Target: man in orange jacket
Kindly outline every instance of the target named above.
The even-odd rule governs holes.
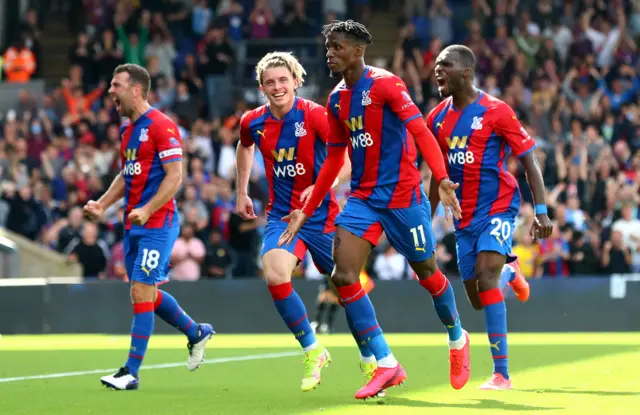
[[[36,68],[36,61],[33,52],[25,45],[22,39],[15,44],[15,45],[8,48],[3,55],[4,67],[4,71],[8,82],[19,83],[28,83]]]

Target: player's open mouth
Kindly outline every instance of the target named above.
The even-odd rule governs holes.
[[[442,78],[436,77],[436,81],[439,87],[443,87],[445,86],[447,82],[446,79]]]
[[[114,103],[118,108],[120,106],[120,102],[118,98],[114,96],[113,98],[112,96],[112,99]]]
[[[285,96],[285,92],[281,92],[283,93],[273,94],[274,99],[275,98],[279,98]]]

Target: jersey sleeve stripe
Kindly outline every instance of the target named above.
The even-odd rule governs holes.
[[[182,159],[181,155],[176,157],[168,158],[161,160],[161,164],[167,164],[172,162],[181,161]]]
[[[417,114],[413,116],[404,121],[403,124],[407,125],[406,124],[414,119],[418,118],[422,116],[421,114]]]
[[[534,145],[529,149],[523,152],[522,154],[516,155],[517,158],[521,158],[523,157],[532,151],[536,149],[537,145]]]

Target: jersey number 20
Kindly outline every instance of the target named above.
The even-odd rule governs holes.
[[[506,240],[511,236],[511,231],[512,231],[510,222],[496,217],[492,219],[490,223],[493,227],[491,231],[490,230],[490,235],[494,236],[501,243]]]

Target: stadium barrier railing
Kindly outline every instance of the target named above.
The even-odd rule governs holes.
[[[92,281],[82,283],[82,278],[68,279],[53,278],[19,279],[0,279],[0,334],[70,333],[94,333],[129,334],[132,314],[128,283]],[[509,331],[522,332],[620,332],[640,330],[640,283],[640,274],[582,277],[535,280],[531,282],[532,294],[527,303],[520,303],[507,288]],[[272,300],[263,281],[256,278],[237,280],[202,280],[194,282],[172,282],[163,287],[179,299],[191,316],[200,321],[211,321],[219,333],[285,333],[286,329],[273,308]],[[443,333],[443,328],[436,315],[430,298],[415,281],[377,281],[371,295],[380,323],[387,332],[426,332]],[[485,332],[484,313],[473,310],[469,304],[460,279],[452,279],[463,326],[470,332]],[[318,281],[296,280],[294,286],[312,315],[318,290]],[[349,333],[346,323],[340,311],[335,326],[335,331]],[[174,333],[173,327],[159,323],[154,330],[159,333]]]

